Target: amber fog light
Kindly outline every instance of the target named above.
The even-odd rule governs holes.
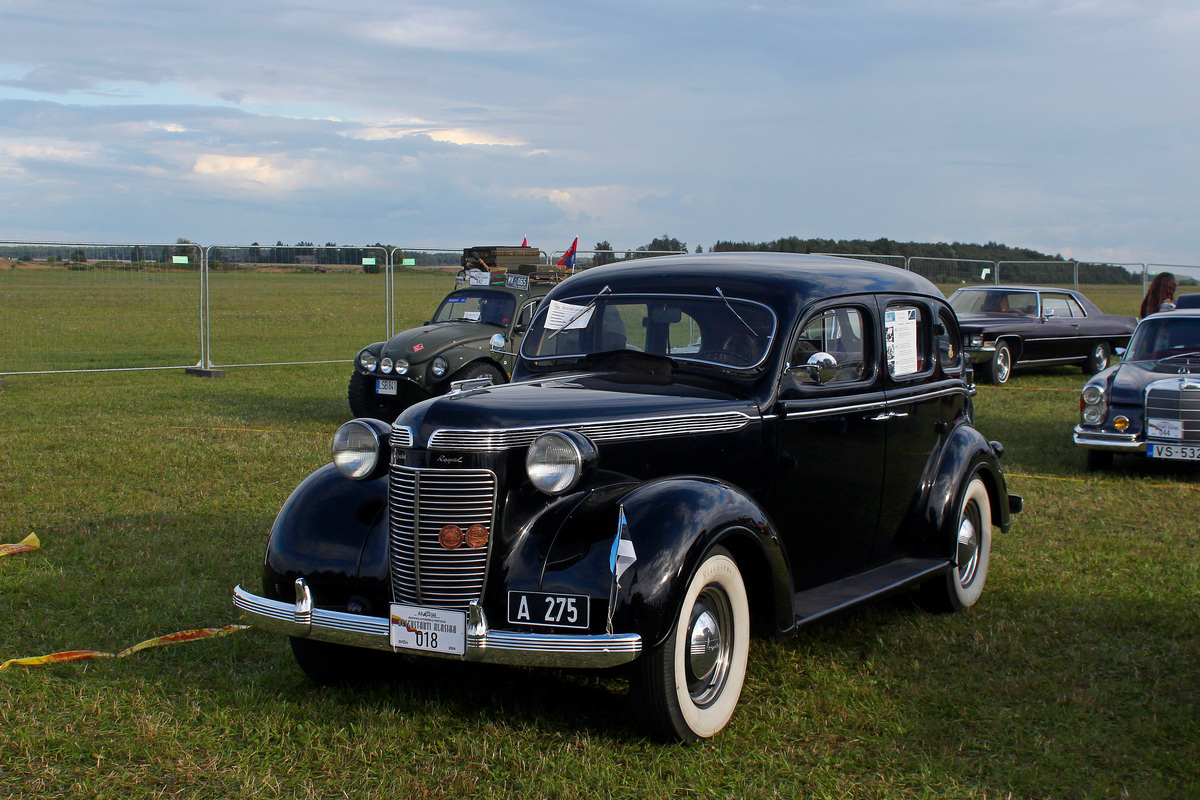
[[[483,547],[487,544],[489,533],[487,528],[483,524],[476,523],[469,526],[466,532],[466,543],[469,548],[479,548]]]
[[[1113,424],[1118,431],[1125,431],[1129,426],[1129,419],[1123,416],[1119,416],[1114,419]]]
[[[448,525],[439,530],[438,539],[442,547],[448,550],[453,550],[457,548],[462,544],[463,538],[463,531],[458,525]]]

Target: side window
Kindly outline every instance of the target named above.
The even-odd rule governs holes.
[[[1052,314],[1058,318],[1069,318],[1073,316],[1067,297],[1060,295],[1044,295],[1042,303],[1042,310],[1043,316],[1048,316]]]
[[[838,369],[832,383],[845,383],[857,381],[870,376],[873,370],[868,344],[870,340],[864,315],[859,308],[847,307],[828,310],[811,319],[800,332],[792,348],[789,360],[795,380],[801,385],[817,385],[803,368],[813,354],[823,352],[832,355],[838,364]]]
[[[885,356],[888,372],[892,378],[905,378],[930,370],[931,364],[927,343],[928,320],[925,310],[919,306],[907,304],[895,304],[887,307],[884,313],[884,334]]]
[[[957,373],[963,366],[959,335],[955,319],[948,312],[944,311],[939,314],[940,329],[936,334],[936,340],[937,358],[944,372],[949,373]]]
[[[538,305],[537,300],[522,307],[517,323],[519,327],[528,328],[532,320],[535,311]]]

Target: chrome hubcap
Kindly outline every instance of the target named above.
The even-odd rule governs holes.
[[[686,639],[688,650],[685,660],[689,695],[698,707],[709,705],[719,696],[726,680],[730,664],[732,613],[729,601],[722,590],[710,584],[699,596],[691,612]]]
[[[972,519],[972,513],[966,513],[960,523],[957,538],[957,558],[960,582],[964,587],[969,585],[974,579],[978,563],[979,544],[977,523]],[[972,504],[971,512],[978,513]]]

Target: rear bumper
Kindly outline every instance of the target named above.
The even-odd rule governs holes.
[[[513,665],[570,668],[601,668],[617,666],[634,660],[642,650],[641,636],[637,634],[538,634],[490,630],[482,610],[473,602],[467,618],[466,654],[460,660]],[[234,589],[233,602],[252,626],[276,633],[377,650],[391,651],[388,618],[351,614],[312,607],[311,595],[303,579],[298,579],[296,603],[289,604],[255,595],[238,586]],[[413,652],[415,654],[456,659],[460,657]]]

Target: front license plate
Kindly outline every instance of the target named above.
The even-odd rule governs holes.
[[[380,395],[396,395],[398,391],[398,381],[394,379],[377,379],[376,393]]]
[[[1167,444],[1157,444],[1149,443],[1147,447],[1147,456],[1153,458],[1179,460],[1193,460],[1200,461],[1200,446]]]
[[[427,607],[390,604],[390,642],[393,647],[410,650],[461,655],[465,655],[465,638],[466,616],[464,612]]]
[[[566,628],[588,629],[589,625],[589,596],[530,592],[508,592],[508,622],[514,624]]]

